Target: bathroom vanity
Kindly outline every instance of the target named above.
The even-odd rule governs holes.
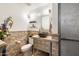
[[[52,38],[48,37],[44,38],[40,37],[32,37],[33,39],[34,45],[33,43],[33,48],[34,49],[39,50],[47,53],[51,56],[58,56],[58,37],[54,37],[54,35]],[[33,55],[34,54],[34,50],[33,51]]]

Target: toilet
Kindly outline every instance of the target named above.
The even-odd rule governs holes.
[[[22,52],[24,56],[32,56],[32,49],[33,43],[33,39],[29,37],[29,44],[23,45],[21,48],[21,52]]]

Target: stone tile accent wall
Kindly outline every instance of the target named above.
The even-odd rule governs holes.
[[[27,32],[25,31],[17,31],[13,32],[10,32],[10,35],[6,38],[3,40],[7,43],[7,47],[6,50],[7,48],[6,53],[8,56],[23,56],[23,53],[21,51],[21,47],[26,44],[27,44]],[[36,46],[39,47],[39,45],[41,49],[42,47],[41,51],[38,52],[40,52],[39,55],[45,55],[44,52],[41,53],[41,52],[45,45],[46,46],[48,46],[50,44],[46,41],[37,41],[39,42],[35,42],[37,43]],[[51,42],[53,43],[52,46],[52,56],[57,56],[58,54],[58,42]],[[44,48],[47,50],[43,50],[46,51],[50,52],[49,51],[47,47]],[[55,38],[56,40],[58,39],[56,38]],[[42,46],[41,44],[42,42]],[[36,55],[38,55],[37,53]]]
[[[22,55],[20,48],[21,50],[21,46],[22,46],[27,43],[27,32],[25,31],[18,31],[16,32],[10,32],[10,35],[6,38],[4,40],[7,44],[7,49],[6,54],[10,56],[15,56]]]

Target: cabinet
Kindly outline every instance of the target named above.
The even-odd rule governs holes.
[[[35,38],[34,36],[33,40],[34,38],[34,43],[33,48],[37,49],[38,50],[44,51],[45,52],[50,54],[48,55],[57,56],[58,56],[58,49],[59,51],[58,46],[58,39],[56,38],[51,39],[51,40],[47,38]]]
[[[5,56],[6,54],[6,43],[1,40],[0,41],[0,56]]]

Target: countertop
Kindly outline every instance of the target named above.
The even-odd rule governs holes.
[[[41,39],[46,40],[56,42],[60,41],[57,39],[56,40],[54,36],[52,39],[52,36],[48,36],[44,38],[37,36],[39,35],[36,35],[32,36],[32,38],[37,39],[43,40]]]

